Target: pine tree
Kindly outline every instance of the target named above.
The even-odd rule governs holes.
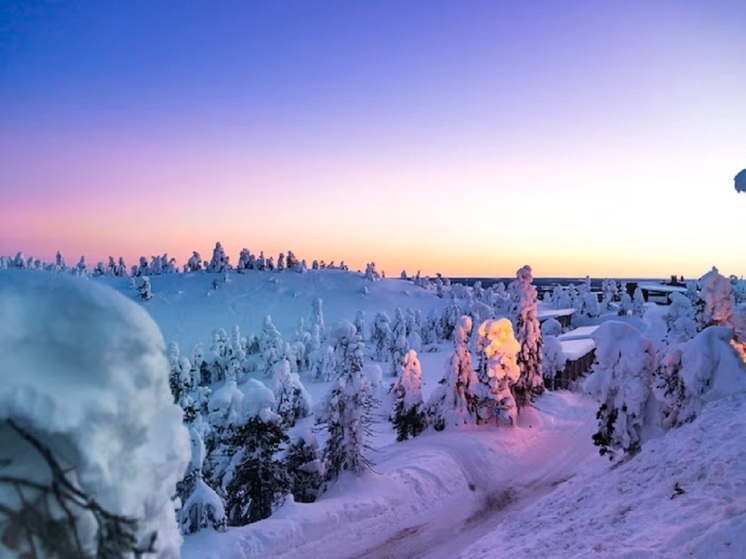
[[[226,510],[229,523],[234,526],[240,526],[267,518],[282,504],[290,489],[290,480],[285,464],[276,458],[276,454],[290,441],[280,426],[280,416],[261,414],[249,418],[242,426],[230,426],[224,437],[224,443],[231,449],[236,449],[232,462],[232,475],[226,485]]]
[[[275,401],[275,412],[281,417],[283,424],[287,427],[293,427],[299,418],[306,417],[311,414],[311,400],[297,373],[291,372],[290,363],[284,359],[275,365],[275,372],[273,377]]]
[[[208,264],[206,268],[208,272],[217,273],[222,273],[227,266],[227,258],[224,250],[220,242],[217,242],[213,251],[213,255],[211,260]]]
[[[181,499],[182,505],[178,512],[178,520],[182,534],[190,534],[205,528],[210,527],[218,531],[225,530],[227,519],[225,513],[225,506],[222,499],[203,479],[202,471],[206,450],[203,440],[196,427],[190,427],[190,436],[192,451],[192,458],[184,478],[177,486],[177,496]]]
[[[259,347],[262,360],[261,367],[267,377],[272,374],[275,364],[281,360],[282,349],[284,344],[280,333],[273,324],[272,319],[270,315],[265,315],[263,328],[259,338]]]
[[[512,388],[516,403],[519,409],[530,405],[544,390],[541,360],[541,347],[542,343],[540,325],[537,316],[537,290],[532,284],[533,279],[530,266],[525,266],[517,271],[517,277],[510,287],[513,303],[513,315],[515,322],[515,338],[521,346],[517,356],[517,363],[520,370],[520,376]]]
[[[316,419],[317,423],[323,425],[329,435],[323,450],[323,461],[325,469],[324,481],[329,482],[335,479],[344,471],[359,473],[370,468],[370,463],[364,454],[368,447],[366,440],[370,433],[371,409],[373,404],[372,389],[370,383],[362,372],[364,346],[351,323],[342,321],[335,329],[332,336],[335,347],[335,355],[342,358],[338,361],[339,378],[334,382],[321,407]]]
[[[645,314],[645,301],[642,289],[638,286],[635,290],[633,296],[632,307],[631,311],[633,316],[642,318]]]
[[[141,281],[138,287],[138,293],[140,298],[144,300],[148,300],[152,299],[151,286],[148,276],[142,276]]]
[[[393,384],[390,390],[394,398],[392,422],[397,432],[397,441],[402,441],[420,434],[426,426],[426,420],[421,390],[422,386],[421,367],[415,351],[410,349],[406,354],[397,379]]]
[[[318,455],[318,446],[314,436],[310,433],[304,433],[304,435],[297,438],[288,448],[285,458],[286,469],[290,476],[290,490],[296,502],[309,503],[316,501],[322,482],[322,465]]]
[[[387,360],[389,355],[388,348],[390,347],[392,334],[388,315],[385,312],[381,311],[376,314],[374,321],[371,337],[371,341],[374,346],[374,352],[375,360],[381,362]]]

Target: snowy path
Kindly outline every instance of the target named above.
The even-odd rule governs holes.
[[[596,449],[589,443],[593,424],[589,422],[579,424],[573,427],[562,421],[560,429],[550,429],[526,440],[525,453],[514,457],[515,461],[498,476],[479,480],[484,485],[480,488],[474,485],[474,496],[470,499],[461,499],[461,505],[445,507],[435,510],[426,522],[402,528],[389,539],[359,555],[355,559],[413,558],[436,559],[455,556],[493,530],[503,517],[536,501],[575,474],[575,467],[596,456]],[[472,470],[471,475],[480,473]]]
[[[532,412],[520,419],[518,428],[484,428],[426,434],[414,440],[388,446],[375,456],[376,472],[359,478],[348,476],[315,504],[290,503],[268,520],[230,531],[234,537],[224,539],[207,530],[190,537],[183,556],[204,559],[215,557],[273,557],[277,558],[320,557],[327,559],[366,559],[412,557],[454,557],[495,528],[502,517],[534,502],[552,491],[583,468],[589,460],[600,460],[591,441],[595,403],[561,393],[551,393],[539,400],[540,413]],[[232,541],[230,549],[222,548],[222,542]]]

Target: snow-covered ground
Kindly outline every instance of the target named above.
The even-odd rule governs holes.
[[[399,444],[389,423],[377,413],[371,442],[373,471],[357,476],[345,474],[313,504],[288,502],[270,518],[222,533],[207,529],[184,538],[181,554],[188,559],[273,557],[372,558],[617,557],[746,557],[746,397],[740,393],[709,403],[694,422],[645,443],[640,453],[626,463],[614,464],[599,454],[590,437],[597,429],[595,414],[599,403],[583,393],[560,391],[542,395],[533,410],[523,412],[514,428],[487,426],[427,433]],[[369,326],[376,312],[417,307],[424,317],[433,307],[440,311],[448,302],[409,282],[393,278],[371,283],[358,274],[323,269],[305,274],[248,271],[245,275],[231,274],[228,284],[205,273],[151,276],[153,299],[141,302],[124,277],[80,280],[107,284],[147,310],[168,342],[178,342],[186,354],[198,341],[208,347],[213,329],[239,327],[244,335],[258,333],[268,313],[284,337],[291,337],[300,317],[309,317],[313,300],[321,297],[327,325],[354,318],[358,311],[364,311]],[[442,376],[450,346],[443,344],[419,355],[426,399]],[[645,324],[653,341],[661,338],[661,308],[650,306]],[[303,383],[317,402],[330,384],[312,382],[302,373]]]

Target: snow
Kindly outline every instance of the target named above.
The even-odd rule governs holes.
[[[543,308],[539,307],[537,310],[537,318],[540,322],[549,318],[556,318],[565,316],[569,316],[575,313],[577,309],[571,308],[557,309],[547,308]]]
[[[637,285],[641,289],[659,293],[685,293],[687,289],[685,286],[679,286],[669,285],[661,283],[654,283],[644,282]]]
[[[726,559],[746,556],[746,474],[743,467],[746,459],[746,398],[740,393],[707,406],[697,420],[647,443],[635,458],[615,469],[599,468],[588,463],[573,477],[558,485],[555,490],[513,514],[506,514],[490,534],[466,549],[458,556],[465,559],[485,559],[495,557],[495,550],[505,557],[625,557]]]
[[[592,326],[582,326],[574,329],[565,333],[559,335],[558,338],[561,340],[572,340],[584,338],[590,338],[595,331],[599,328],[599,325],[594,325]]]
[[[595,349],[595,342],[590,338],[581,338],[579,339],[569,339],[571,340],[560,339],[563,354],[567,360],[574,361],[579,359]]]
[[[600,455],[590,436],[597,430],[598,401],[589,395],[564,391],[548,392],[538,398],[534,408],[521,411],[513,428],[468,425],[439,432],[429,430],[414,439],[394,444],[395,432],[376,407],[370,437],[372,469],[357,476],[346,472],[314,503],[297,503],[289,499],[271,518],[221,533],[209,528],[185,537],[180,555],[186,559],[322,557],[326,559],[404,557],[483,559],[498,557],[666,557],[725,558],[746,556],[746,392],[739,392],[745,375],[735,356],[724,349],[726,333],[713,328],[707,339],[688,344],[690,368],[698,370],[697,354],[719,366],[712,374],[714,392],[702,395],[702,406],[693,422],[646,440],[639,453],[623,463],[613,463]],[[314,300],[322,299],[326,325],[352,320],[362,310],[370,320],[381,310],[393,317],[395,308],[442,311],[449,301],[399,278],[368,282],[363,275],[335,270],[310,270],[305,274],[249,271],[232,275],[226,284],[219,275],[202,272],[151,277],[153,299],[142,302],[125,278],[75,279],[94,293],[96,283],[108,284],[150,314],[169,342],[177,342],[186,356],[198,341],[208,348],[213,329],[239,327],[243,336],[259,334],[268,314],[285,340],[291,340],[300,317],[310,317]],[[266,409],[274,395],[254,378],[212,394],[217,408],[246,414]],[[418,351],[424,401],[438,388],[452,344],[445,343]],[[151,338],[152,361],[165,363],[161,338],[152,320],[125,300],[105,296],[130,311],[130,336]],[[105,331],[119,329],[76,312],[78,339],[108,339]],[[574,360],[594,348],[593,338],[567,339],[592,334],[581,328],[560,341],[567,357]],[[644,319],[626,319],[647,336],[663,325],[663,310],[648,305]],[[394,378],[379,372],[390,365],[366,361],[366,375],[380,380],[377,396],[385,395]],[[0,341],[15,334],[17,319],[3,303],[0,324]],[[314,402],[322,401],[331,383],[309,381],[308,372],[300,375]],[[53,411],[48,420],[71,424],[76,410]],[[165,492],[137,478],[142,485],[125,497],[133,500],[146,491]],[[44,376],[52,393],[70,390],[50,373]],[[2,352],[0,372],[6,372],[7,355],[19,349],[5,345]],[[96,442],[107,456],[116,438]],[[174,440],[158,439],[163,451],[173,447]],[[541,318],[574,311],[538,311]],[[86,390],[93,395],[98,377],[92,377]],[[298,432],[305,432],[313,421],[302,419]],[[50,299],[38,299],[38,310],[51,305]],[[127,476],[115,471],[117,484]],[[71,375],[62,362],[58,370]],[[95,352],[86,348],[80,359]],[[8,408],[0,399],[0,414]]]
[[[158,534],[156,545],[161,557],[178,557],[180,544],[171,498],[190,458],[190,444],[180,408],[173,404],[168,384],[168,364],[164,354],[165,344],[157,326],[144,310],[113,291],[91,281],[66,275],[27,271],[2,270],[0,280],[0,420],[12,420],[32,432],[67,465],[74,464],[79,486],[109,511],[140,519],[139,537],[144,541],[154,529]],[[4,475],[12,472],[43,480],[41,460],[27,454],[22,460],[12,445],[0,444],[0,467],[9,459]],[[11,502],[8,485],[0,486],[0,501]],[[8,441],[7,423],[1,423],[3,441]]]

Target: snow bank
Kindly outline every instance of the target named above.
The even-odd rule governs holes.
[[[188,432],[183,428],[181,409],[173,404],[168,385],[168,368],[161,331],[143,309],[110,289],[89,281],[58,274],[5,270],[0,273],[0,434],[4,442],[0,447],[0,466],[4,475],[20,475],[46,482],[40,456],[28,451],[21,456],[22,440],[9,445],[11,431],[4,420],[11,420],[32,432],[67,466],[74,464],[80,488],[111,512],[138,518],[141,539],[157,530],[156,548],[160,557],[178,557],[180,542],[171,497],[190,457]],[[7,504],[13,499],[11,487],[0,485],[0,501]]]
[[[602,472],[590,472],[570,479],[545,497],[520,510],[511,511],[496,523],[494,531],[462,552],[459,557],[466,559],[486,559],[498,556],[511,557],[593,558],[607,557],[727,559],[746,556],[746,475],[743,465],[746,461],[746,395],[736,394],[707,405],[699,418],[692,423],[671,431],[664,437],[649,441],[636,457],[614,470]]]

